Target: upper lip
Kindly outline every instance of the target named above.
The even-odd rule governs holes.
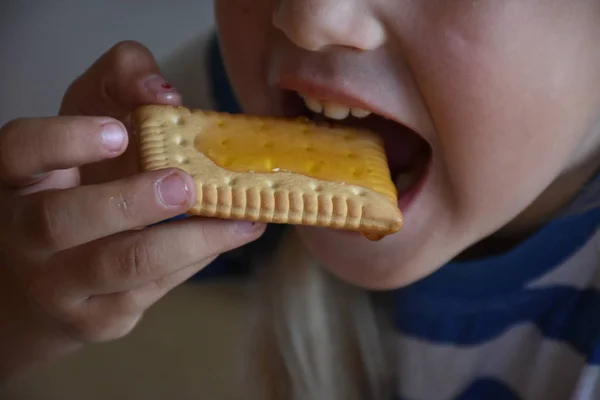
[[[290,76],[286,76],[281,78],[277,86],[283,90],[292,90],[297,92],[302,95],[308,96],[324,103],[335,103],[346,106],[350,108],[359,108],[387,117],[384,110],[378,110],[376,106],[367,102],[360,98],[354,96],[344,89],[333,87],[327,87],[314,82],[308,81],[298,77]]]
[[[286,74],[280,76],[275,83],[275,86],[282,90],[294,91],[299,94],[311,97],[322,102],[330,102],[340,104],[352,108],[359,108],[393,121],[398,123],[416,132],[415,127],[403,120],[399,119],[397,115],[391,110],[386,107],[385,101],[377,102],[376,99],[366,100],[361,94],[361,88],[347,84],[345,79],[329,80],[326,84],[294,74]]]

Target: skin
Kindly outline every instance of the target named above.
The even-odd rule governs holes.
[[[431,171],[420,193],[405,211],[405,226],[402,231],[375,244],[337,231],[299,228],[302,238],[323,265],[340,278],[369,289],[386,289],[404,286],[432,272],[488,236],[511,240],[525,236],[553,216],[571,199],[598,168],[600,93],[600,2],[593,0],[458,0],[454,1],[336,0],[218,0],[217,14],[224,55],[233,86],[246,112],[267,115],[281,115],[281,89],[276,85],[281,76],[292,76],[334,88],[345,87],[366,103],[384,101],[391,111],[390,117],[412,128],[428,142],[432,149]]]

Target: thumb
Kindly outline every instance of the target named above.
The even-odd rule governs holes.
[[[179,105],[181,101],[181,96],[161,75],[152,53],[144,46],[136,42],[126,41],[114,46],[104,54],[82,75],[71,84],[64,95],[60,110],[60,115],[83,115],[108,116],[119,119],[123,119],[137,107],[144,104],[156,104]]]

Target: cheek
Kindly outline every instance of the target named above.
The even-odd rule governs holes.
[[[229,77],[239,100],[246,112],[258,114],[267,113],[269,108],[265,70],[269,41],[272,28],[271,19],[273,4],[273,0],[217,0],[216,5],[216,13],[221,49]]]
[[[563,2],[565,9],[540,14],[535,11],[548,8],[535,2],[508,1],[484,3],[491,9],[475,10],[475,14],[445,15],[429,25],[438,29],[419,41],[412,59],[421,78],[422,88],[438,131],[434,145],[439,161],[440,173],[446,173],[458,217],[472,219],[489,213],[492,206],[496,224],[507,222],[536,198],[570,163],[578,145],[589,131],[598,106],[598,55],[590,46],[592,37],[598,38],[598,29],[588,24],[588,30],[582,29],[581,22],[589,18],[584,15],[566,19],[568,1]],[[494,19],[484,18],[483,15],[494,15]]]

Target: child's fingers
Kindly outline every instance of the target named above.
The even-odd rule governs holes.
[[[191,219],[157,226],[140,231],[123,233],[56,254],[37,271],[33,280],[27,283],[29,295],[75,339],[86,342],[111,340],[127,334],[134,326],[145,310],[168,291],[208,264],[219,253],[235,248],[259,237],[263,230],[262,226],[248,224],[240,225],[232,221]]]
[[[58,169],[65,169],[79,166],[118,156],[124,151],[128,144],[127,132],[121,123],[111,118],[93,117],[56,117],[54,118],[38,118],[14,120],[0,129],[0,180],[7,185],[22,185],[32,181],[32,177]]]
[[[125,293],[119,295],[91,297],[71,308],[68,313],[63,314],[58,321],[59,325],[69,337],[79,342],[86,343],[95,343],[112,341],[121,338],[125,336],[133,330],[143,315],[143,311],[130,302]]]
[[[70,315],[63,321],[63,325],[69,335],[81,342],[103,342],[118,339],[128,334],[137,324],[144,312],[171,290],[191,277],[204,267],[207,261],[189,266],[150,283],[137,289],[104,295],[93,296],[78,304]]]
[[[102,295],[138,289],[154,282],[158,282],[191,265],[197,264],[201,267],[205,266],[217,255],[245,244],[258,238],[263,233],[263,226],[245,222],[192,218],[185,220],[164,224],[138,231],[125,233],[102,239],[58,254],[53,259],[50,265],[55,265],[54,270],[46,272],[53,275],[53,280],[65,284],[59,295],[73,302],[80,301],[91,296]]]
[[[196,274],[212,261],[216,257],[212,257],[202,262],[196,263],[154,281],[139,288],[126,292],[130,302],[134,304],[141,309],[147,309],[159,300],[170,291]]]
[[[81,76],[70,86],[65,95],[60,110],[61,115],[105,115],[117,118],[123,118],[139,106],[143,104],[160,104],[179,105],[182,97],[162,78],[157,64],[151,52],[138,42],[126,41],[114,46],[103,55]]]
[[[15,220],[14,229],[21,232],[26,241],[51,251],[58,251],[73,247],[124,231],[140,228],[175,216],[187,211],[195,201],[195,186],[190,176],[179,170],[163,170],[145,173],[121,180],[95,185],[77,187],[65,190],[42,192],[18,199],[15,206],[21,217]]]

